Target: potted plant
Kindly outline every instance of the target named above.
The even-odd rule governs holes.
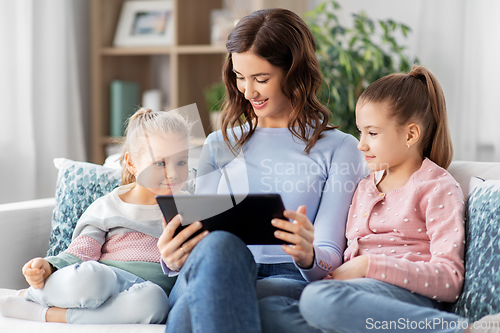
[[[215,83],[210,86],[204,91],[204,95],[207,107],[209,111],[211,129],[214,131],[220,129],[219,119],[218,115],[221,107],[224,101],[226,92],[224,83],[221,79],[221,81]]]
[[[311,11],[305,13],[304,18],[311,30],[317,43],[317,56],[324,79],[319,95],[320,100],[331,110],[333,115],[331,121],[335,125],[340,125],[341,130],[357,136],[357,129],[355,123],[355,107],[357,99],[367,86],[379,78],[391,73],[410,70],[413,62],[404,53],[405,47],[396,42],[396,36],[399,32],[406,38],[411,29],[404,24],[396,22],[390,19],[373,21],[363,12],[352,14],[353,20],[353,28],[348,28],[340,24],[337,13],[342,8],[336,1],[326,1]]]

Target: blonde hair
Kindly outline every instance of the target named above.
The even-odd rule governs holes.
[[[360,96],[358,103],[373,102],[387,103],[392,116],[396,118],[401,126],[411,121],[419,121],[423,132],[421,146],[423,155],[445,169],[450,165],[453,155],[453,148],[448,125],[445,98],[443,91],[436,77],[427,68],[420,66],[414,66],[408,74],[401,73],[388,75],[372,83]]]
[[[153,136],[164,136],[173,133],[189,140],[189,134],[192,126],[188,122],[182,115],[172,111],[153,111],[150,109],[140,108],[129,118],[122,147],[122,154],[119,161],[123,164],[122,177],[122,185],[126,185],[131,183],[136,182],[136,177],[128,170],[125,159],[127,153],[134,158],[148,152],[147,138]]]

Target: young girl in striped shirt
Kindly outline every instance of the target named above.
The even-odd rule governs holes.
[[[57,256],[31,259],[23,268],[23,273],[30,287],[14,296],[3,300],[2,312],[4,316],[37,321],[60,322],[79,324],[165,323],[169,308],[168,294],[176,279],[164,276],[160,263],[161,255],[157,247],[158,240],[163,231],[163,218],[156,201],[155,195],[179,194],[188,176],[189,125],[183,117],[173,112],[156,112],[146,109],[140,109],[129,120],[122,157],[123,167],[122,185],[107,195],[98,199],[86,210],[77,223],[70,246]],[[201,234],[192,240],[194,244],[205,235]]]

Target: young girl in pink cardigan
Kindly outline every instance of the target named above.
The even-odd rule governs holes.
[[[423,67],[415,66],[409,74],[393,74],[380,79],[369,86],[359,98],[356,109],[356,121],[360,136],[358,147],[364,154],[371,173],[359,183],[349,211],[346,229],[347,247],[344,253],[344,263],[330,274],[329,279],[312,283],[304,289],[298,304],[284,299],[262,300],[260,306],[264,332],[362,332],[366,331],[403,332],[423,331],[444,332],[462,332],[486,325],[469,325],[465,318],[439,310],[441,302],[454,302],[460,294],[464,276],[464,199],[459,185],[446,170],[452,159],[452,146],[448,127],[444,94],[435,76]],[[490,317],[483,320],[496,320]]]

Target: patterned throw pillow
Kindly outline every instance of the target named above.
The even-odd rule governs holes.
[[[465,277],[463,290],[458,300],[452,307],[452,311],[461,316],[469,318],[471,321],[475,321],[486,315],[500,312],[500,192],[500,180],[484,180],[473,178],[470,185],[471,190],[468,201],[466,233],[465,272]]]
[[[54,256],[65,250],[70,244],[75,226],[80,217],[90,204],[100,197],[110,192],[121,184],[121,169],[108,168],[100,165],[83,162],[78,162],[63,158],[54,159],[54,163],[59,170],[57,180],[55,197],[56,203],[52,220],[52,229],[50,239],[50,247],[46,256]]]

